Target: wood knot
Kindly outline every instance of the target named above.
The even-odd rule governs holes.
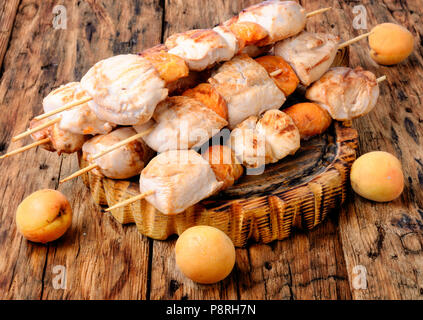
[[[25,5],[20,9],[20,14],[21,14],[27,19],[33,19],[34,17],[37,13],[39,8],[38,4],[34,3],[30,3]]]
[[[179,289],[180,285],[180,283],[176,280],[171,280],[169,286],[169,290],[171,295],[175,295],[173,294]]]
[[[42,170],[47,169],[49,166],[46,164],[44,163],[39,165],[39,169]]]
[[[376,226],[377,230],[377,237],[374,243],[374,249],[369,251],[367,256],[373,260],[374,260],[379,256],[383,247],[383,244],[385,236],[385,231],[383,227],[379,224],[377,222]]]
[[[421,253],[423,249],[423,245],[421,240],[421,236],[417,233],[415,232],[411,232],[406,234],[405,234],[400,237],[401,243],[406,254],[416,254]]]

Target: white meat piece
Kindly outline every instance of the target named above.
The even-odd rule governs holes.
[[[300,134],[292,119],[285,113],[279,110],[268,110],[258,122],[256,128],[258,134],[265,137],[266,145],[266,163],[273,163],[278,161],[289,155],[293,155],[300,147]]]
[[[151,158],[154,152],[146,145],[142,139],[138,139],[127,144],[115,150],[108,153],[97,159],[93,160],[99,167],[93,170],[94,173],[98,175],[114,179],[125,179],[139,174],[144,167]],[[104,135],[98,135],[86,142],[82,147],[84,159],[85,159],[92,163],[91,157],[119,142],[136,134],[136,131],[130,127],[124,127],[115,130],[108,134]]]
[[[140,174],[140,192],[154,191],[154,193],[146,197],[146,200],[153,205],[156,209],[165,214],[176,214],[184,211],[191,206],[217,192],[224,182],[217,182],[216,177],[209,163],[199,154],[192,150],[172,150],[160,154],[153,158]]]
[[[47,127],[43,129],[35,132],[34,132],[30,135],[33,140],[35,141],[39,141],[48,138],[50,138],[50,132],[49,134],[50,127]],[[29,129],[33,129],[33,128],[41,125],[50,120],[50,119],[46,118],[45,119],[39,120],[32,119],[29,125]],[[54,152],[55,150],[50,139],[50,141],[39,146],[42,148],[49,151]]]
[[[70,82],[57,88],[49,93],[43,100],[43,107],[44,113],[47,113],[74,101],[83,99],[84,98],[89,97],[86,92],[81,89],[79,82]]]
[[[236,157],[242,164],[248,168],[258,168],[266,164],[266,141],[264,135],[259,135],[256,129],[256,125],[259,117],[251,116],[239,124],[232,130],[230,137],[230,145]]]
[[[61,120],[59,124],[60,128],[74,133],[83,134],[87,135],[106,134],[112,131],[116,125],[106,121],[100,120],[89,107],[87,103],[76,107],[75,107],[61,113]]]
[[[81,86],[93,98],[94,104],[91,100],[88,104],[92,111],[102,120],[122,125],[133,125],[145,123],[150,119],[158,103],[167,97],[168,91],[165,87],[165,82],[160,78],[159,74],[152,64],[144,58],[133,54],[127,54],[114,56],[97,62],[84,76],[81,80]]]
[[[379,88],[375,76],[372,72],[363,70],[360,66],[354,69],[343,67],[337,67],[331,69],[327,72],[306,91],[306,98],[317,103],[329,112],[332,118],[339,121],[351,120],[366,114],[371,111],[376,104],[379,94]]]
[[[305,27],[306,21],[306,11],[299,4],[293,1],[265,1],[249,7],[243,10],[238,16],[238,22],[244,22],[244,21],[257,23],[268,32],[269,36],[262,40],[257,45],[261,46],[268,45],[295,35],[302,31]]]
[[[50,138],[50,141],[41,145],[41,147],[47,150],[52,152],[56,151],[58,154],[65,153],[72,153],[81,150],[82,146],[86,140],[85,135],[77,134],[61,129],[58,123],[57,123],[31,134],[31,138],[35,141],[38,141],[46,138]],[[40,125],[52,119],[48,118],[40,120],[31,120],[29,127],[31,129]]]
[[[85,103],[49,117],[51,119],[57,117],[61,117],[60,125],[60,129],[68,131],[77,134],[105,134],[111,131],[115,125],[111,123],[101,120],[90,110],[87,103]],[[45,113],[49,112],[70,103],[89,97],[87,93],[82,89],[79,82],[72,82],[61,86],[53,91],[43,99],[43,108]]]
[[[217,27],[212,30],[210,29],[201,29],[191,30],[186,32],[173,35],[168,38],[165,43],[169,53],[179,56],[186,62],[190,70],[197,71],[201,71],[211,67],[218,62],[230,60],[238,50],[238,45],[236,37],[229,31],[223,27]]]
[[[276,43],[274,50],[276,56],[279,56],[289,63],[294,70],[304,86],[308,86],[313,82],[319,79],[331,66],[335,58],[338,49],[339,41],[339,37],[330,34],[320,33],[313,33],[304,31],[296,36]]]
[[[60,128],[58,123],[53,124],[55,125],[50,126],[48,131],[51,143],[54,149],[58,154],[65,153],[72,153],[82,149],[81,148],[86,140],[86,136],[81,134],[77,134],[64,130]]]
[[[253,59],[246,55],[242,54],[221,65],[208,81],[227,102],[229,128],[231,129],[250,116],[257,116],[267,110],[280,108],[286,99],[282,91],[277,87],[264,68]]]
[[[287,156],[295,153],[300,148],[300,134],[292,119],[286,114],[279,110],[270,110],[265,113],[261,119],[254,116],[250,117],[238,125],[231,133],[231,146],[238,160],[244,164],[247,168],[257,168],[265,164],[277,162]]]
[[[154,127],[153,131],[143,137],[144,141],[154,150],[158,152],[163,152],[168,150],[183,149],[190,149],[203,144],[227,125],[227,121],[198,101],[192,98],[184,96],[174,96],[168,98],[157,106],[156,110],[153,116],[154,122],[152,121],[140,126],[133,126],[137,132],[143,132],[153,125]]]

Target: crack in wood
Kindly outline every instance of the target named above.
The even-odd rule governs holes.
[[[379,256],[383,247],[383,243],[385,238],[385,231],[381,224],[377,223],[376,222],[377,233],[377,237],[374,243],[374,249],[369,251],[367,256],[373,260],[374,260]]]
[[[47,244],[47,248],[45,258],[42,275],[41,282],[41,290],[39,298],[39,300],[43,300],[43,296],[45,284],[45,279],[46,271],[48,260],[48,255],[50,246],[51,245]]]

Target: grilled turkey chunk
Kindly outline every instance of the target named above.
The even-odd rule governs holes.
[[[170,49],[168,52],[184,59],[190,70],[197,71],[201,71],[213,66],[216,62],[226,61],[230,60],[238,50],[238,43],[236,37],[225,27],[219,26],[213,29],[200,29],[192,30],[170,36],[165,43],[166,47]]]
[[[335,58],[339,43],[339,37],[330,34],[303,32],[294,37],[286,39],[277,43],[274,48],[275,55],[281,57],[288,62],[295,71],[300,80],[303,85],[308,86],[313,82],[319,79],[331,66]]]
[[[142,126],[133,126],[137,132],[143,132],[152,126],[155,128],[147,135],[143,137],[144,141],[154,150],[158,152],[180,149],[190,149],[194,147],[199,146],[216,134],[227,124],[226,120],[200,102],[192,98],[184,96],[174,96],[167,99],[161,103],[157,107],[152,120]]]
[[[258,115],[267,110],[272,109],[277,109],[283,104],[286,99],[282,91],[276,85],[262,66],[253,59],[246,55],[242,54],[223,64],[212,76],[208,81],[227,102],[229,128],[231,129],[250,116]]]
[[[140,174],[140,192],[154,191],[154,193],[146,197],[147,201],[164,214],[176,214],[184,211],[189,207],[210,196],[219,190],[224,182],[218,182],[214,173],[209,163],[200,155],[192,150],[170,150],[162,153],[153,158]]]
[[[101,120],[89,109],[87,102],[67,110],[57,115],[53,115],[52,117],[61,117],[61,120],[59,124],[60,129],[68,131],[77,134],[104,134],[108,133],[113,129],[115,125],[106,121]],[[79,82],[73,82],[63,85],[49,93],[43,100],[43,108],[45,113],[49,112],[70,103],[89,97],[87,93],[82,89]]]
[[[265,29],[268,33],[268,37],[265,38],[257,43],[257,45],[262,46],[276,42],[295,35],[302,31],[304,29],[306,22],[306,11],[299,4],[293,1],[266,1],[249,7],[240,12],[237,22],[251,22],[256,23]]]
[[[46,138],[50,138],[50,141],[41,145],[41,147],[49,151],[55,151],[59,154],[64,153],[73,153],[81,149],[87,137],[81,134],[77,134],[64,130],[59,127],[59,122],[52,125],[39,131],[33,133],[31,136],[33,140],[38,141]],[[29,127],[30,129],[34,127],[38,126],[50,120],[47,118],[42,120],[32,120]]]
[[[269,163],[274,163],[287,156],[295,153],[300,148],[300,134],[292,119],[288,115],[281,111],[277,110],[270,110],[265,113],[261,119],[255,116],[251,116],[236,127],[231,134],[231,147],[234,151],[237,158],[247,167],[252,168],[256,168]]]
[[[95,174],[108,177],[114,179],[125,179],[139,174],[144,167],[151,158],[154,153],[143,141],[142,139],[138,139],[127,144],[126,145],[108,153],[97,159],[92,160],[99,166],[93,170]],[[85,159],[91,162],[90,157],[127,138],[132,136],[137,133],[132,127],[124,127],[115,130],[108,134],[104,135],[98,135],[86,142],[82,147],[84,160]]]
[[[84,76],[81,80],[81,86],[94,99],[88,103],[89,107],[100,119],[121,125],[135,125],[147,122],[151,117],[158,103],[167,97],[168,91],[165,87],[165,81],[161,79],[159,74],[151,62],[141,56],[132,54],[114,56],[97,62]]]
[[[331,68],[327,73],[326,73],[306,91],[306,98],[315,102],[327,110],[333,119],[340,121],[350,120],[366,114],[371,111],[376,104],[379,93],[379,88],[374,74],[369,71],[365,71],[360,66],[354,69],[343,67]]]

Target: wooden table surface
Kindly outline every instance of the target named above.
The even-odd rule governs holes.
[[[388,78],[382,85],[377,107],[368,115],[353,122],[359,133],[359,154],[374,150],[385,150],[397,156],[403,164],[406,186],[401,198],[389,203],[373,203],[351,193],[349,199],[322,224],[310,232],[297,232],[291,238],[266,245],[253,243],[242,249],[237,249],[236,265],[231,275],[220,283],[208,286],[197,285],[182,276],[176,269],[174,258],[175,238],[164,241],[155,241],[138,234],[135,225],[121,225],[97,207],[80,179],[59,186],[57,181],[78,169],[76,155],[57,155],[38,148],[0,161],[0,298],[5,299],[423,299],[423,150],[421,146],[423,138],[423,49],[423,10],[420,0],[396,1],[302,1],[308,12],[328,5],[334,8],[328,13],[311,18],[307,22],[307,30],[331,32],[346,40],[366,31],[353,29],[353,6],[362,4],[366,8],[368,29],[381,22],[397,22],[408,28],[415,35],[416,49],[405,62],[393,67],[378,66],[369,58],[367,41],[362,41],[351,47],[350,65],[363,67]],[[30,119],[42,111],[42,100],[53,88],[70,81],[77,81],[98,60],[121,53],[135,53],[159,43],[173,33],[195,28],[208,28],[238,13],[242,8],[260,1],[189,0],[85,0],[48,1],[36,0],[3,0],[0,4],[0,152],[4,153],[28,143],[30,138],[11,144],[11,137],[25,130]],[[43,188],[58,189],[70,199],[74,214],[72,226],[62,238],[48,245],[38,245],[27,241],[16,231],[15,212],[18,205],[30,193]],[[53,6],[63,4],[67,13],[67,29],[53,29]],[[66,267],[66,289],[54,289],[57,265]],[[357,287],[357,274],[365,271],[367,276],[367,289]]]

